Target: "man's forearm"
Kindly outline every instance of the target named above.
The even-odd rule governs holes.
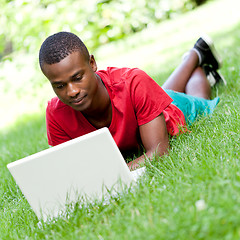
[[[134,170],[144,164],[146,160],[146,158],[150,160],[151,161],[154,156],[161,156],[168,153],[168,148],[167,148],[163,151],[156,151],[158,150],[152,151],[148,151],[144,154],[137,158],[127,164],[129,168],[131,171]]]

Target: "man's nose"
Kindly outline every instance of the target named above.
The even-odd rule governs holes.
[[[68,86],[67,93],[69,97],[75,97],[80,91],[80,90],[75,84],[71,83],[69,83]]]

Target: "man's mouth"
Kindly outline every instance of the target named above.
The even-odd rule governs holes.
[[[76,105],[80,104],[82,101],[87,95],[83,95],[85,96],[82,96],[78,98],[71,101],[70,103]]]

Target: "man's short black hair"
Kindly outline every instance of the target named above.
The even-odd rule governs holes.
[[[48,37],[42,44],[39,53],[39,62],[41,69],[45,63],[48,64],[54,64],[59,62],[65,58],[72,53],[77,51],[81,51],[85,56],[87,61],[88,59],[89,61],[89,53],[85,45],[78,36],[72,33],[68,32],[58,32]]]

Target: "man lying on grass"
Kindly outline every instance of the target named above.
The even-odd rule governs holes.
[[[136,150],[140,146],[144,146],[146,156],[150,158],[155,154],[159,156],[167,153],[169,149],[169,135],[173,136],[186,131],[187,125],[193,123],[199,114],[211,114],[219,101],[219,97],[210,101],[211,89],[207,76],[215,76],[216,82],[223,80],[217,71],[220,67],[221,61],[216,52],[212,42],[208,37],[198,39],[193,48],[189,50],[178,67],[161,87],[142,70],[135,68],[122,68],[110,67],[105,70],[97,70],[97,65],[93,55],[90,55],[85,45],[75,34],[67,32],[60,32],[48,37],[42,44],[39,55],[39,59],[41,70],[50,82],[57,96],[49,102],[46,112],[47,133],[49,145],[54,146],[88,133],[103,127],[108,127],[117,145],[122,153]],[[134,169],[144,162],[145,154],[128,163],[129,169]]]

